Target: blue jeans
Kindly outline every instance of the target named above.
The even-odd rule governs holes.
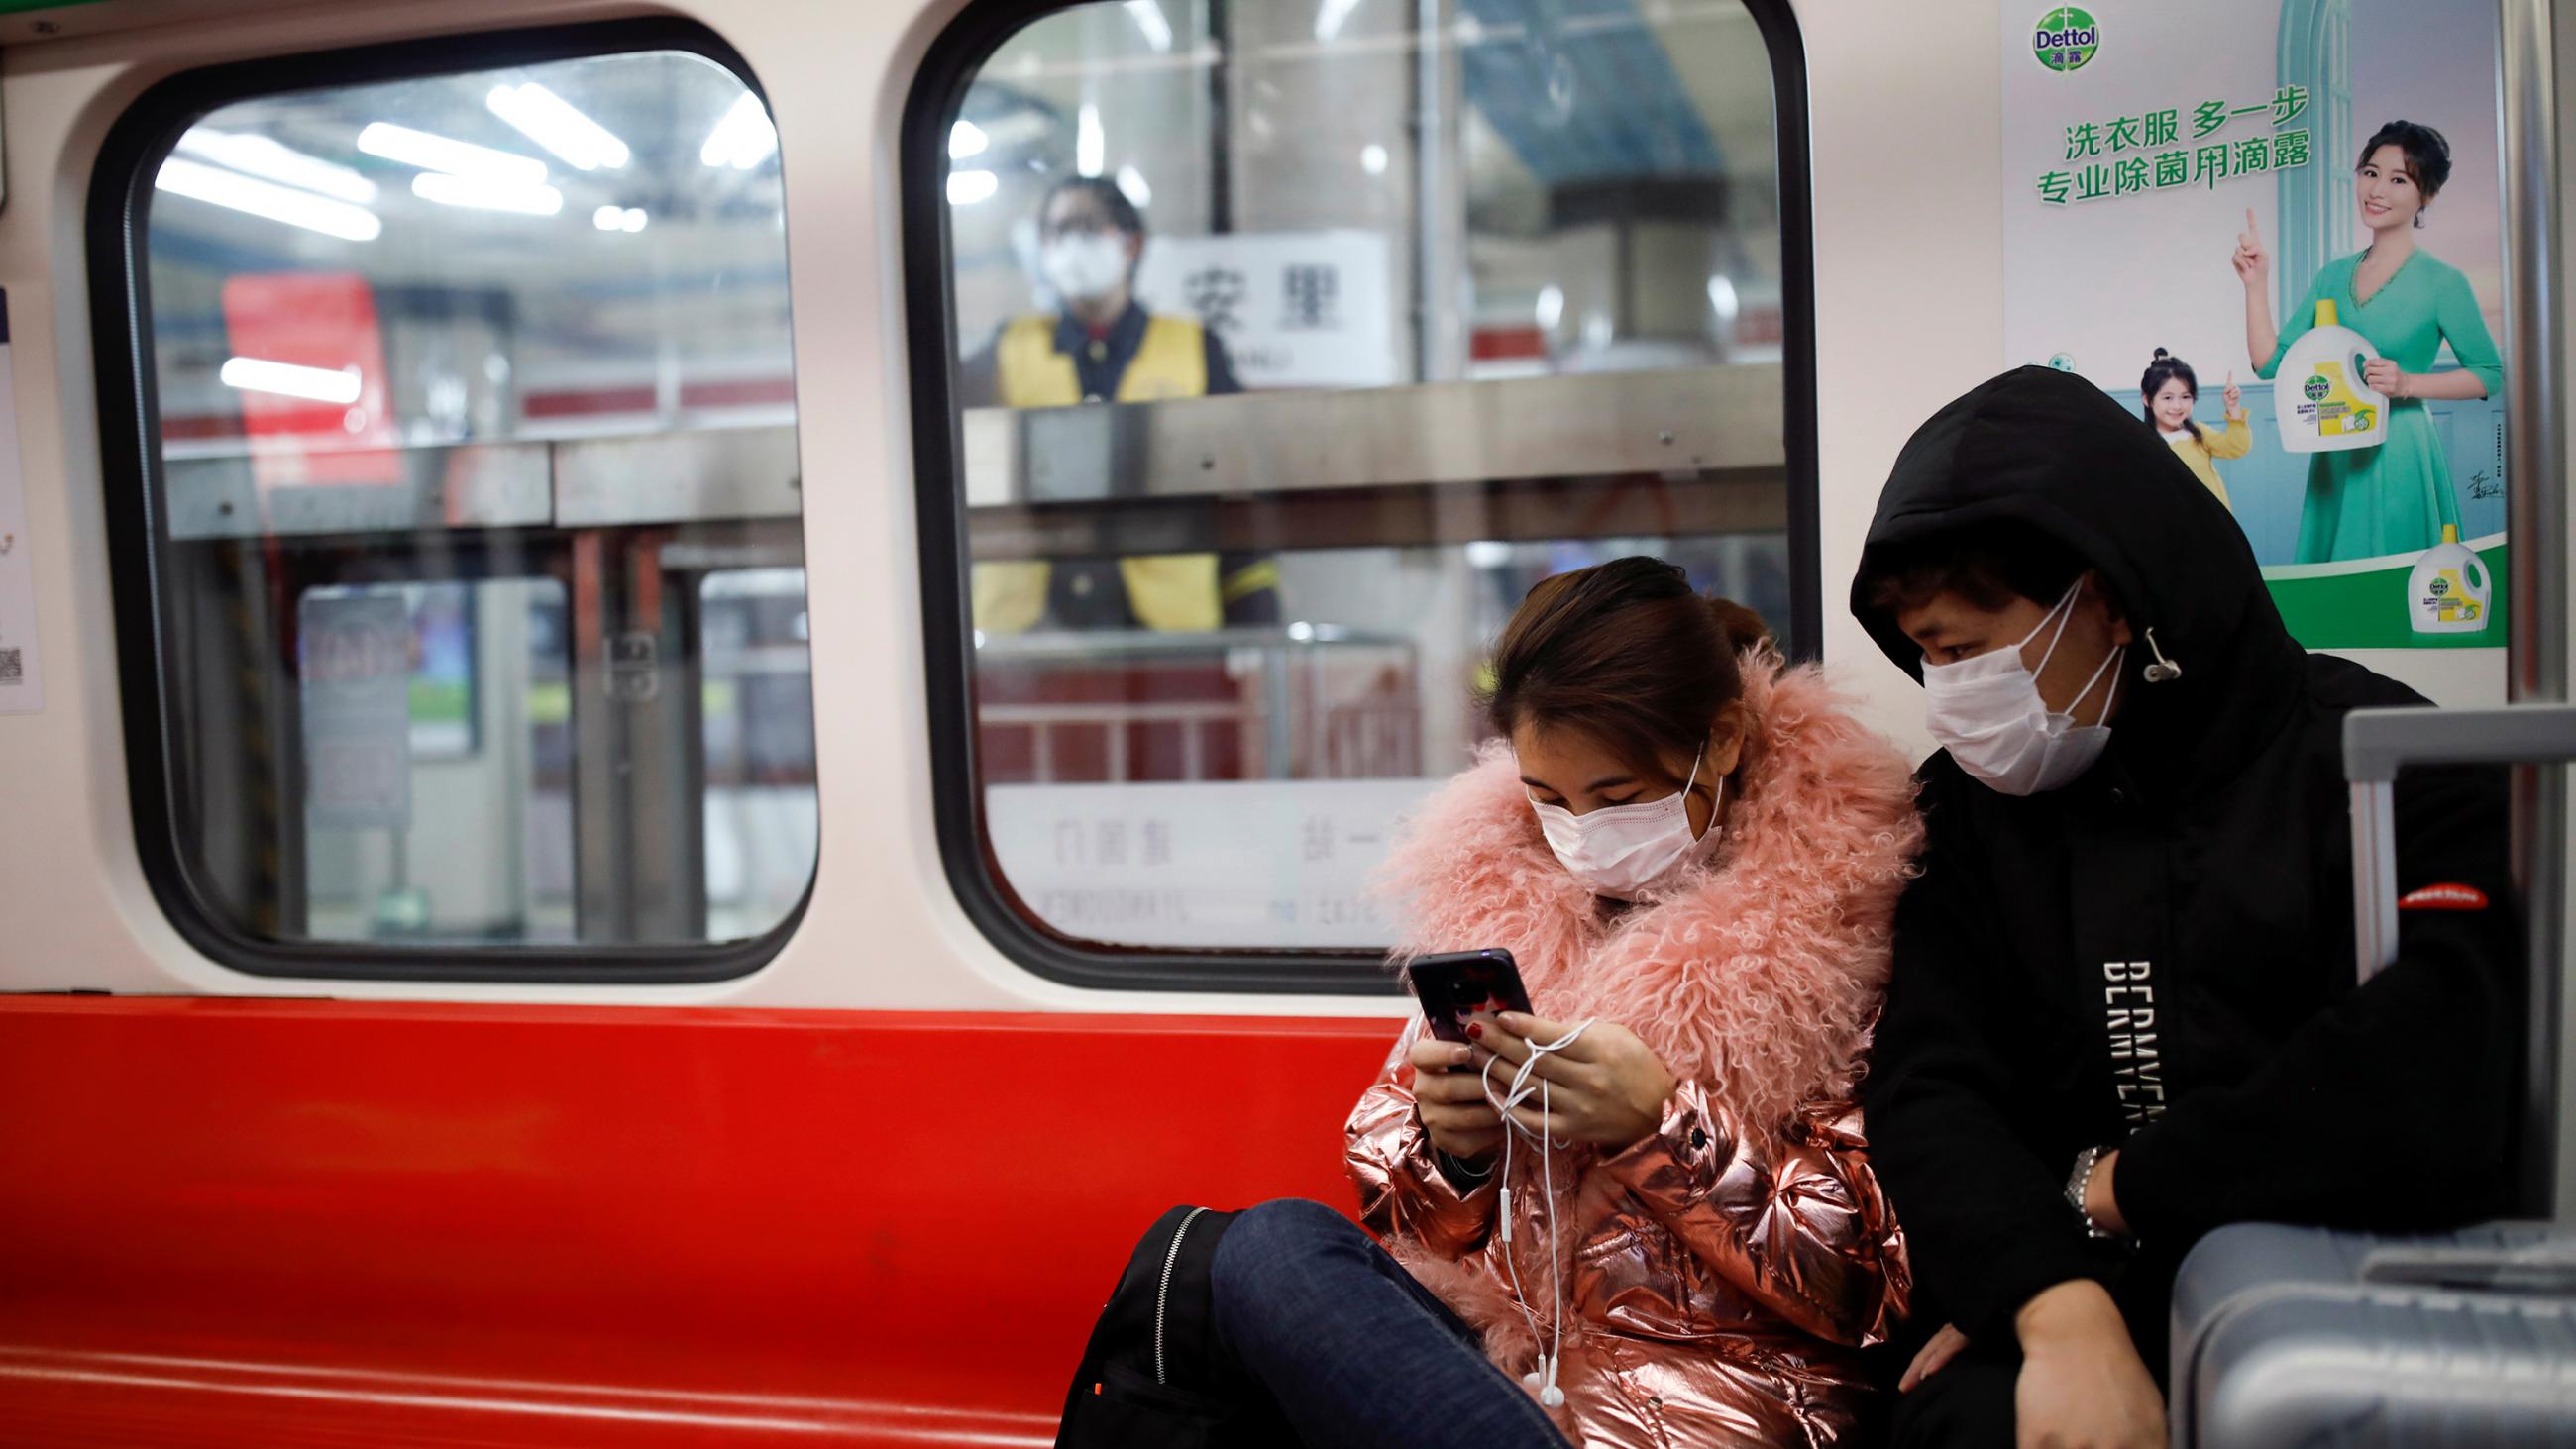
[[[1486,1358],[1476,1333],[1415,1280],[1359,1228],[1318,1203],[1282,1199],[1245,1211],[1230,1224],[1215,1253],[1211,1273],[1216,1329],[1240,1363],[1267,1386],[1300,1436],[1311,1445],[1353,1449],[1564,1449],[1566,1442],[1534,1401]]]

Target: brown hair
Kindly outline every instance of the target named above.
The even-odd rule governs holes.
[[[1743,696],[1739,650],[1776,647],[1769,629],[1755,612],[1731,601],[1703,597],[1692,590],[1681,567],[1651,557],[1634,556],[1544,579],[1532,588],[1498,639],[1493,658],[1493,688],[1483,703],[1492,727],[1508,738],[1523,724],[1544,730],[1571,729],[1598,741],[1630,767],[1661,778],[1664,754],[1700,751],[1720,711]]]

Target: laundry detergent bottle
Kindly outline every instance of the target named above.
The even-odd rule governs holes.
[[[2413,632],[2425,634],[2482,632],[2489,624],[2492,580],[2481,556],[2460,541],[2458,525],[2444,524],[2440,543],[2426,551],[2412,569],[2408,585],[2408,612]]]
[[[2365,384],[2363,365],[2379,355],[2362,335],[2339,324],[2337,306],[2331,299],[2317,302],[2315,326],[2290,346],[2274,378],[2276,420],[2284,450],[2296,454],[2376,447],[2386,434],[2388,399]]]

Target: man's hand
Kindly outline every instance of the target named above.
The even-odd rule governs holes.
[[[2089,1280],[2072,1280],[2043,1291],[2023,1307],[2015,1321],[2025,1358],[2016,1386],[2017,1443],[2021,1449],[2162,1449],[2167,1439],[2164,1402],[2131,1340],[2119,1310],[2102,1286]]]

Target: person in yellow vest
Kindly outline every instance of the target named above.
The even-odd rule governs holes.
[[[961,362],[959,392],[962,406],[1051,407],[1200,397],[1242,391],[1220,338],[1192,318],[1150,314],[1133,298],[1132,283],[1145,238],[1142,216],[1117,186],[1099,178],[1075,177],[1051,187],[1040,210],[1039,272],[1061,302],[1057,314],[1026,314],[1004,324],[989,347]],[[974,627],[988,633],[1018,633],[1043,625],[1061,628],[1137,628],[1180,633],[1278,621],[1277,562],[1260,553],[1190,553],[1112,559],[988,562],[971,569]]]

